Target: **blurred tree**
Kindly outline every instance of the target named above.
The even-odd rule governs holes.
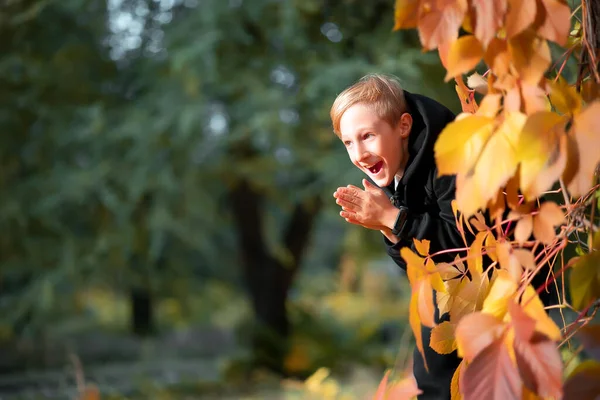
[[[0,123],[4,132],[0,149],[0,226],[7,234],[0,237],[0,313],[10,324],[31,313],[41,328],[53,318],[53,313],[80,285],[103,284],[130,295],[133,332],[144,335],[156,331],[152,300],[171,289],[170,283],[182,277],[200,286],[203,276],[237,277],[228,265],[240,264],[243,279],[251,299],[257,323],[252,335],[257,362],[281,371],[289,329],[286,307],[288,293],[306,252],[321,210],[334,211],[331,195],[335,187],[358,179],[330,127],[328,112],[335,95],[365,73],[376,71],[397,74],[406,84],[407,89],[428,94],[450,105],[458,104],[451,87],[429,86],[430,82],[442,82],[443,72],[435,55],[422,53],[412,32],[390,33],[393,22],[392,1],[380,0],[367,3],[357,1],[189,0],[112,0],[105,2],[86,0],[52,1],[12,0],[0,12],[0,52]],[[326,249],[342,241],[330,237],[328,242],[314,244]],[[422,70],[437,79],[422,79]]]

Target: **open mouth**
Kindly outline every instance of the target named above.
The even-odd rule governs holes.
[[[380,172],[383,166],[383,161],[379,161],[374,165],[368,168],[368,169],[372,174],[376,174]]]

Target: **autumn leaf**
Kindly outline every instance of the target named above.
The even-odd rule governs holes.
[[[475,115],[491,118],[495,118],[500,108],[502,97],[502,95],[498,94],[489,94],[484,96],[480,103],[479,107]]]
[[[579,115],[575,116],[574,125],[569,132],[569,154],[568,161],[563,178],[571,195],[576,197],[585,194],[591,187],[593,183],[594,172],[596,167],[600,161],[600,152],[598,149],[600,142],[600,101],[595,101],[585,108]]]
[[[516,256],[512,247],[509,242],[504,241],[500,241],[497,246],[497,252],[501,268],[508,273],[512,281],[516,284],[520,282],[522,275],[522,271],[521,264]]]
[[[429,280],[428,279],[424,279],[417,284],[417,289],[416,297],[417,295],[418,308],[419,316],[423,325],[429,327],[435,327],[434,314],[435,311],[433,299],[434,294],[433,289]]]
[[[558,0],[540,0],[538,3],[538,10],[534,24],[537,34],[564,47],[567,43],[570,28],[571,12],[570,8],[565,2]]]
[[[489,139],[481,153],[476,165],[474,174],[480,194],[480,195],[474,198],[480,199],[481,203],[470,206],[458,203],[460,208],[471,209],[484,208],[487,202],[496,196],[497,192],[506,185],[509,179],[513,176],[517,169],[518,161],[516,150],[520,133],[528,118],[523,114],[518,112],[504,113],[504,119],[498,128]],[[498,157],[497,154],[502,154],[502,157]]]
[[[386,400],[409,400],[413,399],[419,395],[422,394],[422,390],[418,388],[416,380],[413,376],[408,376],[397,382],[393,382],[390,386],[387,395]]]
[[[528,285],[523,293],[520,304],[521,304],[526,314],[536,321],[535,330],[550,338],[551,340],[556,341],[560,339],[562,335],[560,329],[546,311],[542,302],[532,285]]]
[[[559,113],[573,115],[577,114],[581,111],[583,100],[574,86],[570,85],[560,76],[557,82],[552,81],[549,83],[550,89],[550,101]]]
[[[430,343],[430,347],[438,353],[441,354],[449,354],[453,352],[457,347],[456,340],[454,334],[454,325],[448,321],[444,321],[433,328],[431,332]]]
[[[566,164],[566,137],[564,133],[565,118],[551,112],[539,112],[529,116],[522,130],[517,147],[517,157],[520,162],[520,180],[521,190],[527,200],[535,199],[551,187],[554,182],[560,177]]]
[[[418,27],[420,40],[425,50],[435,49],[441,44],[454,41],[458,36],[458,31],[466,14],[467,6],[467,0],[437,0],[423,3],[420,8]]]
[[[583,100],[587,103],[591,103],[592,101],[597,100],[600,96],[600,83],[596,82],[594,78],[589,78],[591,79],[584,80],[581,87],[581,96]]]
[[[482,399],[491,400],[496,400],[515,399],[520,398],[521,390],[521,381],[518,372],[509,355],[503,336],[496,339],[478,354],[469,364],[466,368],[464,374],[461,378],[461,389],[464,400],[478,400]]]
[[[533,215],[528,214],[521,217],[521,218],[517,223],[514,234],[516,240],[521,244],[529,240],[533,230]]]
[[[495,38],[489,43],[485,51],[484,58],[485,63],[492,69],[493,73],[501,79],[509,72],[509,68],[511,61],[508,49],[508,43],[505,39]]]
[[[451,380],[451,400],[461,400],[462,396],[460,390],[460,378],[461,372],[466,361],[462,360],[459,364],[456,370],[455,370]]]
[[[508,12],[506,18],[506,26],[505,26],[507,37],[511,38],[519,34],[529,27],[534,21],[537,9],[535,0],[508,0]]]
[[[569,283],[571,298],[571,303],[574,308],[580,310],[587,306],[594,300],[600,298],[600,267],[600,251],[595,251],[580,257],[573,266],[569,278]]]
[[[534,393],[539,393],[541,397],[562,398],[562,360],[555,343],[547,337],[535,331],[536,321],[532,318],[516,303],[510,303],[509,310],[512,324],[515,332],[513,344],[517,365],[525,386]]]
[[[481,60],[484,54],[481,44],[475,36],[471,35],[465,35],[452,42],[447,57],[447,73],[444,81],[448,81],[455,76],[463,74],[474,68]]]
[[[474,91],[469,89],[464,83],[462,76],[457,76],[455,79],[457,85],[455,85],[455,89],[461,103],[463,113],[475,113],[478,108],[477,104],[474,98]]]
[[[417,28],[418,20],[419,9],[421,1],[419,0],[396,0],[395,5],[395,24],[393,29],[396,30],[413,28]]]
[[[471,2],[475,16],[475,26],[474,33],[477,38],[485,48],[496,35],[496,33],[500,28],[502,26],[507,9],[507,0],[497,0],[493,1],[485,0],[474,0]]]
[[[501,337],[505,329],[505,325],[498,317],[481,312],[476,312],[467,315],[460,319],[455,330],[455,335],[459,358],[460,356],[470,362],[481,352],[492,343],[500,337]]]
[[[483,303],[482,312],[496,317],[502,319],[506,313],[509,301],[515,294],[517,289],[517,285],[510,277],[506,271],[499,270],[491,285],[489,292]]]
[[[586,360],[577,366],[568,377],[564,384],[563,390],[564,394],[563,400],[571,400],[596,399],[600,393],[600,381],[597,376],[600,376],[600,363],[592,360]]]
[[[533,218],[533,232],[536,239],[547,245],[551,244],[554,240],[556,236],[555,227],[561,225],[565,220],[565,215],[561,208],[554,202],[549,201],[542,204],[537,215]]]
[[[424,352],[422,336],[422,329],[421,322],[419,316],[418,296],[415,292],[411,296],[409,307],[409,323],[413,332],[415,338],[416,346],[422,357],[426,371],[428,368],[427,361],[425,357]]]
[[[391,371],[387,369],[384,375],[384,376],[380,382],[380,383],[377,390],[372,399],[373,400],[384,400],[386,399],[386,395],[388,388],[388,384],[389,376]]]
[[[465,174],[472,168],[492,132],[494,119],[475,115],[467,115],[466,117],[453,121],[444,128],[437,140],[434,146],[434,150],[437,168],[440,175],[456,174]]]
[[[551,61],[550,49],[546,41],[537,37],[531,30],[528,30],[510,39],[508,45],[509,52],[513,61],[513,64],[522,80],[532,85],[537,85],[550,65]]]
[[[430,241],[425,239],[421,240],[414,239],[414,244],[417,251],[421,256],[425,256],[429,255]]]

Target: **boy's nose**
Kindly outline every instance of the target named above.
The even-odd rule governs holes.
[[[359,161],[360,162],[365,160],[369,155],[368,151],[365,149],[359,146],[356,146],[355,151],[355,160]]]

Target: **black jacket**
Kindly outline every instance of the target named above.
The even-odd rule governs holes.
[[[400,248],[410,246],[414,251],[413,238],[430,240],[430,254],[441,250],[466,247],[456,225],[451,203],[455,196],[455,175],[438,177],[434,156],[434,145],[439,135],[446,125],[454,120],[455,116],[449,109],[436,101],[427,97],[405,91],[407,108],[413,119],[413,123],[409,139],[409,159],[403,177],[394,191],[394,181],[390,186],[382,188],[388,195],[393,197],[409,210],[407,223],[399,242],[393,245],[385,236],[384,241],[389,255],[401,268],[406,269],[406,265],[400,254]],[[453,261],[457,253],[453,252],[433,258],[435,262]]]

